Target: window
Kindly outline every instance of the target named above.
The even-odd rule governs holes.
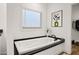
[[[27,9],[24,9],[23,12],[23,22],[22,26],[28,28],[40,28],[41,26],[41,13],[39,12]]]

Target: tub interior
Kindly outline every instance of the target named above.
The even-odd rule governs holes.
[[[56,42],[61,41],[59,40],[54,41],[54,38],[46,37],[42,37],[44,38],[38,38],[30,40],[26,40],[20,41],[15,42],[15,44],[20,55],[21,54],[37,49],[43,47],[47,45],[49,45]]]

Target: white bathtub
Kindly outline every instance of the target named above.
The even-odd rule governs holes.
[[[62,44],[64,43],[60,44],[56,46],[50,48],[41,52],[34,54],[35,55],[58,55],[62,53],[63,51],[64,53],[64,49],[63,45],[65,44]]]
[[[16,41],[15,44],[17,48],[19,54],[23,54],[31,51],[45,46],[49,45],[53,43],[59,42],[61,40],[56,40],[55,42],[53,38],[45,37],[41,37],[43,38],[38,38],[30,40]],[[60,44],[56,46],[43,51],[35,54],[36,55],[49,55],[58,54],[62,52],[63,50],[63,44]]]

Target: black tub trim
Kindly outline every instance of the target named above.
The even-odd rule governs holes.
[[[56,37],[55,39],[60,39],[60,41],[59,42],[53,43],[49,45],[36,49],[26,53],[22,54],[23,55],[32,55],[37,53],[48,49],[55,46],[65,42],[65,39]],[[15,44],[16,41],[20,41],[25,40],[34,39],[39,38],[46,37],[48,36],[40,36],[38,37],[34,37],[21,39],[14,40],[14,55],[19,55],[18,51]],[[48,37],[52,38],[54,37],[49,36]]]
[[[46,35],[44,36],[32,37],[28,38],[16,39],[13,41],[18,41],[29,40],[38,38],[47,37]]]
[[[18,55],[19,53],[15,44],[14,42],[14,55]]]

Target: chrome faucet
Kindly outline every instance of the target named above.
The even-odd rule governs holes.
[[[55,36],[54,34],[50,36],[53,37],[55,40],[54,41],[58,40],[57,39],[56,35]]]
[[[50,35],[55,38],[56,38],[56,35],[52,34],[54,35]]]

